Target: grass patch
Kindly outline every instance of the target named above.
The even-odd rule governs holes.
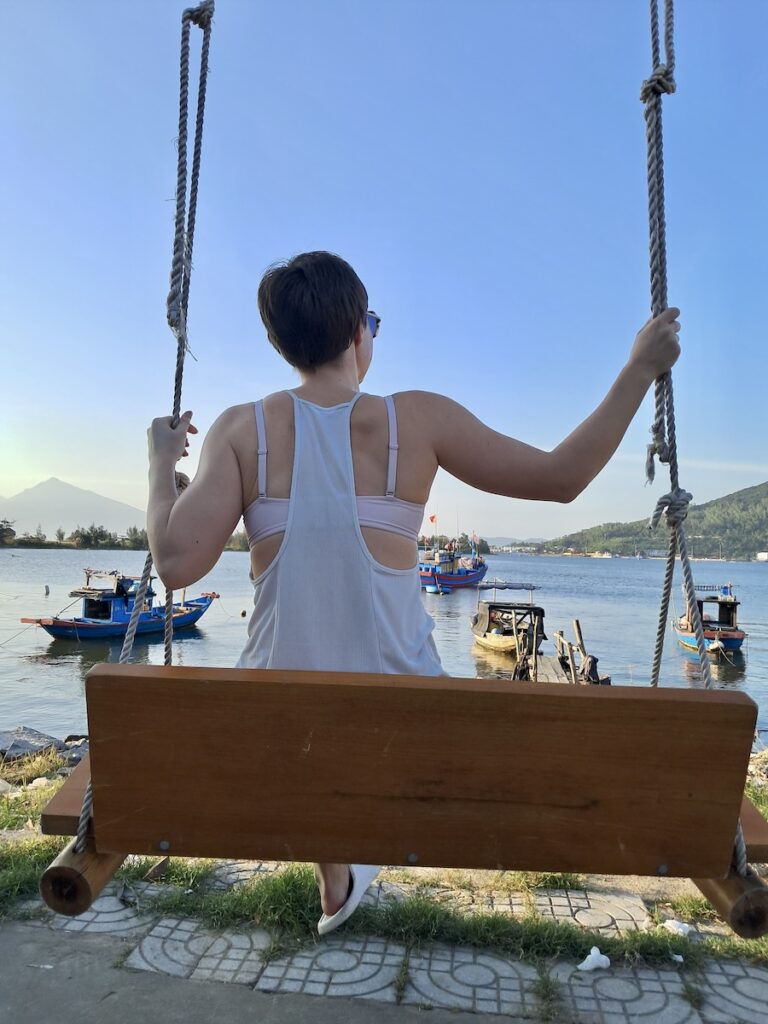
[[[746,795],[758,809],[765,818],[768,819],[768,785],[760,785],[750,780],[746,783],[745,792]]]
[[[531,986],[531,991],[540,1003],[539,1019],[543,1021],[564,1021],[562,986],[552,977],[544,964],[538,963],[536,967],[538,976]]]
[[[167,867],[158,880],[159,882],[184,889],[197,891],[208,881],[216,864],[215,860],[171,858]],[[138,856],[127,860],[116,874],[114,878],[127,883],[142,881],[147,873],[157,862],[157,858]]]
[[[685,922],[692,922],[717,919],[717,915],[713,907],[703,896],[691,894],[685,894],[667,901],[664,905],[669,907],[674,915]]]
[[[686,968],[699,967],[706,957],[739,958],[760,964],[768,964],[768,937],[752,940],[715,936],[699,941],[672,935],[661,929],[610,936],[532,915],[517,917],[499,913],[468,913],[432,899],[427,886],[402,900],[386,900],[377,907],[362,905],[344,928],[345,934],[370,936],[403,944],[407,953],[437,942],[495,951],[539,965],[558,958],[580,962],[596,944],[615,964],[669,966],[671,952],[684,955]],[[196,919],[215,929],[261,926],[274,935],[265,957],[273,960],[317,941],[316,925],[322,911],[312,866],[295,864],[276,872],[256,876],[247,883],[221,892],[207,892],[202,886],[213,866],[213,862],[173,859],[165,879],[179,887],[142,901],[142,911]],[[68,841],[63,837],[37,837],[0,845],[0,917],[7,916],[18,900],[36,895],[41,873]],[[680,917],[702,915],[707,904],[695,897],[685,897],[668,904]],[[545,1010],[555,1008],[555,983],[541,972],[537,992]],[[124,881],[142,877],[153,863],[150,858],[139,858],[122,874]],[[408,966],[406,958],[398,976],[404,992]],[[663,917],[657,906],[656,920]]]
[[[30,788],[24,786],[19,793],[12,797],[8,795],[0,797],[0,829],[16,830],[23,829],[30,823],[35,827],[39,824],[41,813],[46,804],[63,783],[63,778],[51,782],[50,786]]]
[[[768,964],[768,935],[758,939],[743,939],[726,936],[712,936],[697,944],[704,948],[710,956],[726,959],[744,959],[756,964]]]
[[[437,942],[494,950],[536,963],[555,958],[584,959],[593,945],[597,945],[615,961],[633,963],[642,960],[649,964],[668,964],[670,952],[685,952],[687,959],[700,959],[689,941],[663,933],[632,933],[619,937],[611,937],[584,930],[575,925],[540,919],[519,919],[497,913],[481,913],[465,914],[417,895],[401,901],[391,901],[377,908],[362,906],[346,927],[348,933],[371,935],[401,943],[409,950]]]
[[[150,900],[146,905],[165,914],[193,917],[214,928],[238,927],[257,924],[282,936],[302,939],[317,936],[316,928],[321,912],[320,899],[311,867],[304,865],[289,865],[285,870],[254,878],[242,886],[237,886],[220,893],[190,893],[180,892],[164,894]]]
[[[58,854],[66,844],[67,840],[60,837],[34,837],[27,840],[9,843],[0,843],[0,918],[8,915],[18,900],[37,895],[40,877],[47,866]]]
[[[582,876],[572,873],[534,872],[503,871],[500,875],[498,882],[493,888],[500,891],[521,892],[543,889],[571,889],[584,887],[584,881]]]
[[[683,979],[683,988],[681,994],[682,998],[688,1002],[694,1009],[700,1009],[704,1003],[704,995],[701,989],[696,985],[687,979]]]
[[[404,997],[409,979],[409,955],[407,952],[402,960],[394,981],[395,1000],[397,1004],[401,1004]]]
[[[403,900],[390,900],[377,907],[362,905],[345,927],[345,934],[377,937],[402,944],[408,952],[438,942],[492,950],[537,963],[556,958],[583,960],[595,944],[616,963],[668,965],[671,952],[682,953],[691,967],[703,960],[707,945],[663,932],[631,932],[619,937],[607,936],[567,923],[528,918],[520,919],[497,913],[464,914],[417,892]],[[159,913],[198,919],[213,928],[260,926],[278,935],[276,949],[317,941],[316,925],[321,909],[311,866],[291,865],[286,870],[260,877],[222,893],[168,893],[148,900],[144,908]],[[741,941],[732,943],[731,956],[749,955]],[[272,959],[283,952],[272,952]]]
[[[443,887],[476,893],[485,891],[508,892],[522,892],[543,889],[571,889],[584,887],[584,877],[575,873],[533,872],[512,871],[482,872],[482,880],[478,880],[477,873],[455,869],[437,871],[419,879],[416,887],[424,891]],[[384,877],[389,882],[396,884],[406,884],[410,886],[414,884],[414,875],[409,869],[387,868]]]
[[[37,754],[8,761],[0,761],[0,778],[14,786],[25,785],[39,777],[46,777],[54,775],[58,770],[66,766],[66,761],[59,753],[51,749]]]

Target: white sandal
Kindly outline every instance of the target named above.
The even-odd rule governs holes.
[[[351,890],[344,904],[335,914],[330,916],[323,914],[318,923],[317,930],[320,935],[324,935],[334,930],[350,918],[359,905],[366,890],[375,879],[381,870],[381,866],[369,865],[349,865],[351,880]]]

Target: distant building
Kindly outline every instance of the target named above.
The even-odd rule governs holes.
[[[756,560],[763,562],[768,562],[768,551],[762,551],[756,553]]]

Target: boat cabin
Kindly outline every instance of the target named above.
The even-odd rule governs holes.
[[[125,576],[117,571],[111,572],[85,569],[85,585],[74,590],[68,596],[75,598],[82,598],[82,618],[92,620],[121,622],[129,618],[133,609],[134,601],[140,582],[140,577]],[[156,593],[152,588],[152,580],[156,577],[151,577],[146,593],[143,610],[150,611]],[[106,586],[95,586],[90,582],[94,579],[108,581]]]
[[[704,631],[715,629],[725,629],[734,630],[738,629],[737,618],[737,608],[740,603],[734,596],[732,583],[716,586],[695,584],[695,590],[703,595],[695,597],[697,603]]]

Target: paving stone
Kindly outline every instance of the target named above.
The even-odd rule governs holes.
[[[768,968],[749,964],[739,961],[708,961],[701,974],[701,986],[704,996],[702,1015],[707,1024],[732,1024],[737,1021],[744,1024],[765,1024],[768,1020]]]
[[[628,893],[599,893],[582,890],[537,890],[534,899],[536,911],[543,917],[577,924],[607,934],[619,934],[625,931],[644,930],[649,924],[647,908],[640,898]]]
[[[211,875],[205,883],[204,888],[209,891],[223,891],[236,886],[245,884],[255,877],[274,873],[284,866],[278,862],[226,860],[218,862],[214,868]]]
[[[490,953],[458,947],[437,945],[410,956],[408,980],[402,1002],[407,1004],[506,1014],[535,1012],[537,1003],[530,986],[538,977],[536,970],[528,964],[510,961]]]
[[[703,1018],[683,997],[683,982],[677,971],[654,971],[646,967],[639,971],[626,967],[614,967],[589,973],[581,972],[571,963],[559,962],[550,969],[551,978],[560,984],[565,1006],[573,1012],[589,1015],[589,1019],[597,1024],[702,1024]]]
[[[405,956],[405,948],[397,944],[375,939],[346,939],[331,936],[310,950],[302,950],[291,956],[270,961],[265,967],[256,984],[257,990],[273,992],[298,992],[309,994],[363,998],[392,1003],[396,1001],[395,982]]]
[[[127,903],[118,896],[124,891],[121,883],[110,883],[87,911],[76,917],[60,915],[48,909],[41,898],[27,900],[18,906],[20,910],[38,912],[40,917],[27,923],[71,933],[99,933],[125,937],[145,935],[152,927],[155,917],[141,914],[142,900],[161,890],[144,883],[131,889],[131,901]]]
[[[262,951],[269,946],[271,939],[268,933],[259,929],[246,932],[210,932],[196,922],[164,917],[141,941],[125,962],[126,967],[187,978],[254,985],[263,969]]]

